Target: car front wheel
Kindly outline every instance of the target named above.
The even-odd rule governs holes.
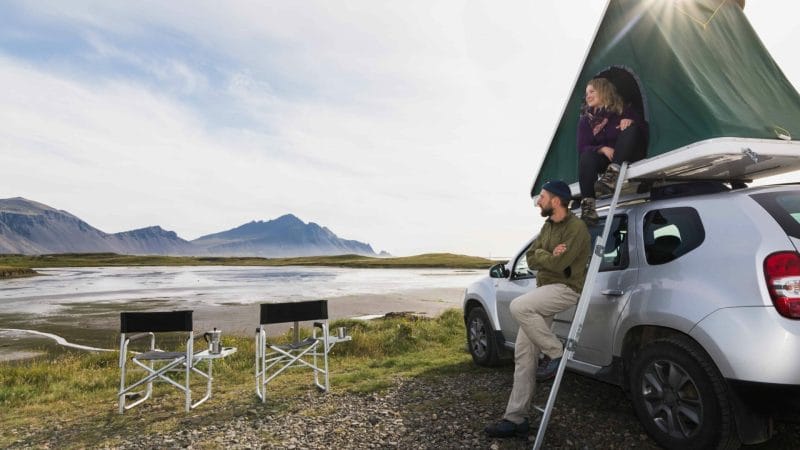
[[[726,389],[724,380],[711,360],[698,345],[686,337],[678,336],[653,341],[638,352],[632,361],[630,381],[631,396],[638,417],[650,436],[666,449],[721,449],[738,448],[740,444],[735,428],[732,408]]]
[[[482,366],[496,366],[500,361],[495,332],[484,309],[480,307],[474,307],[469,311],[466,324],[467,338],[467,342],[471,356],[476,364]]]

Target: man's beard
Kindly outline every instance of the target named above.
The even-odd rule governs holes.
[[[541,212],[540,212],[542,217],[549,217],[553,214],[553,210],[552,206],[548,206],[546,207],[541,207]]]

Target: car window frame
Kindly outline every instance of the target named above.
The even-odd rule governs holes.
[[[640,245],[643,258],[641,264],[648,267],[660,267],[678,260],[700,248],[707,238],[706,225],[701,214],[696,207],[688,205],[673,205],[671,206],[661,206],[648,209],[642,213],[639,223],[637,223],[637,231],[639,235],[637,243]],[[648,234],[645,229],[648,215],[658,211],[664,211],[667,210],[684,210],[691,211],[699,226],[699,229],[691,230],[681,228],[675,223],[670,223],[661,228],[672,226],[676,228],[681,243],[678,248],[691,238],[695,244],[689,248],[682,248],[680,253],[672,259],[668,261],[656,263],[651,262],[648,253],[648,248],[653,244],[647,245],[646,240]],[[693,234],[685,234],[689,231]]]
[[[778,196],[791,194],[798,195],[797,190],[783,190],[781,191],[775,191],[750,194],[750,197],[770,215],[778,224],[788,236],[795,238],[800,239],[800,223],[778,201]]]
[[[529,275],[522,275],[518,276],[515,270],[520,259],[525,258],[530,247],[533,242],[537,237],[532,238],[521,252],[514,259],[510,269],[510,274],[509,279],[514,280],[529,279],[536,278],[536,271],[528,267]]]
[[[630,243],[632,234],[630,229],[631,217],[628,212],[622,212],[614,214],[613,219],[624,219],[626,234],[626,238],[624,242],[625,246],[625,253],[623,258],[624,264],[617,266],[603,266],[603,260],[601,264],[598,270],[598,273],[619,271],[628,269],[631,264],[631,250]],[[591,235],[591,229],[599,229],[599,233],[595,236],[591,236],[591,247],[593,248],[596,239],[602,235],[602,232],[607,216],[601,216],[596,226],[589,227]],[[605,242],[603,257],[605,256],[608,242]],[[613,228],[610,232],[609,239],[614,231]]]

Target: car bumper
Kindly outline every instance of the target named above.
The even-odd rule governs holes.
[[[702,320],[690,331],[690,335],[707,351],[719,369],[723,377],[727,379],[777,385],[800,385],[800,320],[792,320],[781,317],[773,307],[740,307],[719,309]]]

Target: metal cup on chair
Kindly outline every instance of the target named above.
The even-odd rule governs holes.
[[[347,336],[347,331],[345,327],[339,327],[338,330],[338,338],[341,339],[345,339]]]
[[[215,328],[211,331],[204,333],[204,338],[208,344],[209,349],[209,353],[213,354],[217,354],[221,353],[222,349],[221,344],[221,331]]]

